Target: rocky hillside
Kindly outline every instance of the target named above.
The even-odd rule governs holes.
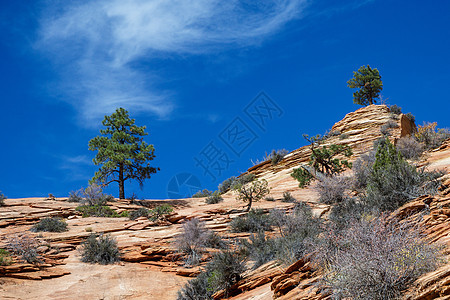
[[[226,193],[223,202],[209,205],[201,198],[170,200],[112,201],[107,204],[118,213],[135,210],[143,206],[152,208],[164,203],[172,205],[175,211],[162,220],[152,221],[144,217],[133,220],[124,217],[110,218],[89,217],[83,218],[75,208],[80,204],[68,202],[66,198],[50,199],[43,198],[5,199],[5,205],[0,207],[0,248],[5,248],[11,239],[18,238],[24,241],[28,238],[37,238],[36,248],[40,256],[40,262],[35,264],[24,263],[15,258],[10,266],[0,266],[0,299],[175,299],[178,290],[188,281],[199,273],[201,267],[187,268],[175,244],[175,240],[186,220],[197,218],[205,222],[207,228],[213,230],[226,240],[249,237],[250,233],[230,233],[229,221],[243,214],[244,203],[237,201],[232,193]],[[262,265],[258,269],[246,272],[234,286],[234,299],[327,299],[326,295],[319,293],[316,283],[323,276],[311,267],[307,259],[302,259],[289,266],[283,266],[273,262]],[[421,224],[426,231],[426,236],[430,243],[440,243],[449,254],[450,214],[450,140],[437,149],[426,153],[421,164],[433,169],[443,170],[448,174],[438,195],[421,197],[396,210],[390,217]],[[380,130],[387,127],[394,142],[400,137],[410,134],[415,125],[403,115],[393,116],[384,105],[372,105],[348,114],[340,121],[334,125],[327,143],[346,144],[352,147],[354,154],[352,160],[371,149],[373,142],[382,136]],[[309,147],[303,147],[289,153],[280,163],[273,167],[269,161],[254,166],[247,171],[268,180],[272,195],[276,200],[281,200],[283,192],[288,191],[298,200],[309,204],[319,216],[329,209],[328,205],[320,204],[314,188],[300,189],[297,182],[290,175],[292,169],[306,163],[310,155]],[[122,257],[121,262],[113,265],[86,264],[80,261],[80,244],[92,233],[108,233],[116,238]],[[450,264],[446,263],[437,270],[421,277],[404,295],[404,299],[450,299]],[[57,216],[67,219],[68,231],[60,233],[30,232],[31,227],[40,219],[49,216]],[[254,207],[266,210],[277,208],[289,210],[293,207],[292,203],[264,200],[254,203]],[[201,257],[202,267],[217,249],[210,249],[209,253]],[[219,292],[213,296],[218,299],[224,297],[223,293]],[[425,208],[430,213],[424,214]]]

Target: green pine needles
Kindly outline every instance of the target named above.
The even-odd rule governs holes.
[[[376,68],[372,69],[369,65],[365,66],[361,66],[358,71],[354,72],[353,78],[347,81],[348,87],[359,89],[353,93],[354,100],[353,100],[355,104],[364,105],[368,105],[376,103],[376,99],[379,98],[379,94],[383,88],[383,84],[381,80],[381,76]]]
[[[150,178],[152,174],[157,172],[160,169],[150,166],[150,161],[155,158],[153,145],[148,144],[143,140],[143,136],[149,135],[145,132],[146,126],[140,126],[135,125],[135,119],[131,119],[127,110],[123,108],[118,108],[112,115],[106,116],[102,122],[106,129],[100,130],[101,135],[94,138],[89,141],[89,150],[98,151],[96,156],[92,161],[97,165],[101,165],[100,169],[96,172],[90,182],[98,182],[105,186],[116,181],[119,185],[119,198],[125,200],[124,181],[133,179],[138,181],[142,188],[144,180]]]

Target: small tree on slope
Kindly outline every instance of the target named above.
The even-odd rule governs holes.
[[[151,177],[151,174],[156,173],[160,169],[150,166],[149,162],[155,158],[153,145],[150,145],[143,141],[143,137],[149,134],[145,132],[146,126],[139,127],[135,125],[135,120],[130,118],[127,110],[123,108],[118,108],[112,115],[106,116],[102,122],[106,129],[100,130],[101,135],[94,138],[89,141],[89,150],[99,151],[93,161],[97,165],[101,165],[100,169],[96,172],[90,182],[101,182],[104,186],[116,181],[119,185],[119,199],[125,199],[124,184],[126,180],[133,179],[138,180],[142,188],[144,180]]]

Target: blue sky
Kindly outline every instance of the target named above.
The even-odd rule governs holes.
[[[146,125],[149,133],[145,140],[156,148],[153,165],[162,168],[140,190],[138,184],[129,181],[124,188],[128,196],[134,192],[141,198],[162,198],[183,196],[197,186],[213,189],[223,180],[244,171],[252,165],[251,160],[261,159],[266,151],[284,148],[292,150],[304,145],[301,133],[323,133],[347,113],[358,108],[352,101],[352,92],[345,84],[359,66],[368,64],[379,69],[384,85],[382,95],[389,104],[396,104],[415,115],[418,124],[427,121],[437,121],[439,127],[449,127],[450,97],[447,89],[450,79],[449,1],[316,1],[312,0],[254,1],[177,0],[41,1],[0,1],[0,81],[2,124],[0,131],[0,190],[10,198],[53,195],[66,197],[70,191],[85,187],[97,168],[91,161],[95,153],[88,150],[88,141],[97,135],[104,115],[112,112],[118,107],[126,108],[139,125]],[[232,131],[246,129],[246,136],[230,141]],[[267,116],[260,120],[251,113],[258,108]],[[110,186],[106,191],[118,195],[118,186]]]

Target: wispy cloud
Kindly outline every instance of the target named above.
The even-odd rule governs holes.
[[[52,58],[62,79],[59,88],[64,91],[64,97],[78,108],[85,124],[89,124],[120,106],[135,110],[150,112],[160,117],[167,117],[174,108],[174,103],[169,100],[172,92],[160,89],[157,84],[161,82],[157,73],[151,70],[151,60],[172,55],[203,54],[230,48],[255,46],[277,32],[289,21],[302,17],[302,13],[307,4],[308,0],[272,0],[268,1],[208,0],[96,0],[87,2],[65,1],[63,7],[55,6],[54,2],[46,9],[40,21],[39,38],[36,45]],[[141,71],[136,68],[136,63],[147,63],[151,71]]]
[[[60,162],[58,168],[65,172],[64,179],[66,181],[72,182],[73,181],[78,181],[83,180],[87,181],[93,175],[87,169],[88,166],[92,166],[92,160],[85,155],[71,156],[62,155],[57,157]]]

